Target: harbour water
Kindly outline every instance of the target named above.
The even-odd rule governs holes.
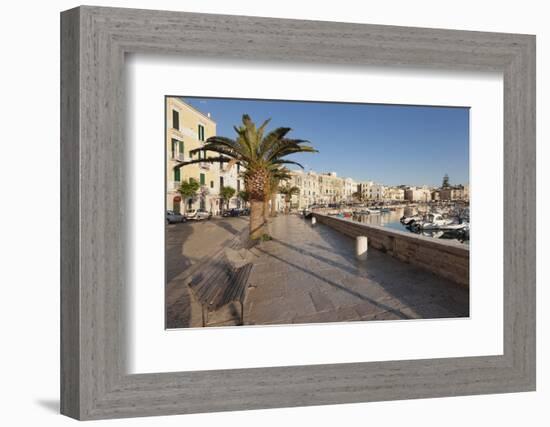
[[[426,213],[426,209],[421,207],[401,207],[399,208],[395,208],[389,212],[382,212],[374,214],[354,214],[351,219],[361,223],[386,227],[401,231],[409,232],[413,232],[412,230],[401,223],[400,220],[403,216],[412,216],[418,214],[422,214]],[[442,235],[436,231],[424,230],[417,233],[430,237],[448,238],[452,239],[456,237],[451,233],[449,233]],[[465,240],[463,243],[468,244],[469,240]]]

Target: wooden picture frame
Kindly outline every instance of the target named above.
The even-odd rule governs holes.
[[[535,390],[535,36],[508,34],[292,20],[83,6],[61,13],[61,413],[80,420],[238,410],[493,393]],[[128,266],[125,256],[127,249],[124,221],[125,180],[124,125],[124,62],[126,53],[146,53],[347,65],[411,66],[453,70],[490,70],[504,73],[504,320],[503,355],[416,360],[127,375],[126,370],[125,282]]]

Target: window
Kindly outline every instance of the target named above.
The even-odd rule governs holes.
[[[172,113],[172,126],[173,128],[178,130],[180,129],[179,124],[179,112],[175,110],[173,110]]]
[[[222,177],[219,178],[220,185],[220,189],[224,187],[224,178]]]
[[[174,169],[174,181],[179,182],[180,180],[180,169],[178,168],[179,169]]]
[[[205,174],[201,173],[200,176],[200,185],[205,185]]]
[[[214,188],[214,181],[210,181],[210,188]]]
[[[178,141],[174,139],[172,139],[171,142],[171,158],[176,158],[176,153]]]
[[[182,157],[181,160],[183,160],[184,152],[184,142],[182,141],[178,141],[179,147],[179,152],[178,150],[180,156]]]
[[[200,141],[204,141],[205,139],[205,137],[204,126],[200,124],[198,126],[198,138]]]
[[[240,180],[237,180],[237,192],[240,192],[240,187],[241,187],[240,183],[241,184]]]

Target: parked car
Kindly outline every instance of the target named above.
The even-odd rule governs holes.
[[[186,218],[181,213],[170,210],[166,212],[166,220],[168,224],[178,223],[182,223],[186,221]]]
[[[233,209],[225,210],[222,214],[222,216],[225,217],[234,217],[242,215],[242,211],[240,209],[232,208]]]
[[[211,213],[203,209],[193,209],[186,212],[186,218],[189,220],[200,220],[209,219],[213,216],[212,215]]]

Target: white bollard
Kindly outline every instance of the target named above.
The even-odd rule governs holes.
[[[313,215],[311,218],[311,224],[312,226],[316,224],[316,219]]]
[[[364,260],[367,258],[368,244],[368,238],[365,236],[357,236],[356,239],[356,257],[360,260]]]

